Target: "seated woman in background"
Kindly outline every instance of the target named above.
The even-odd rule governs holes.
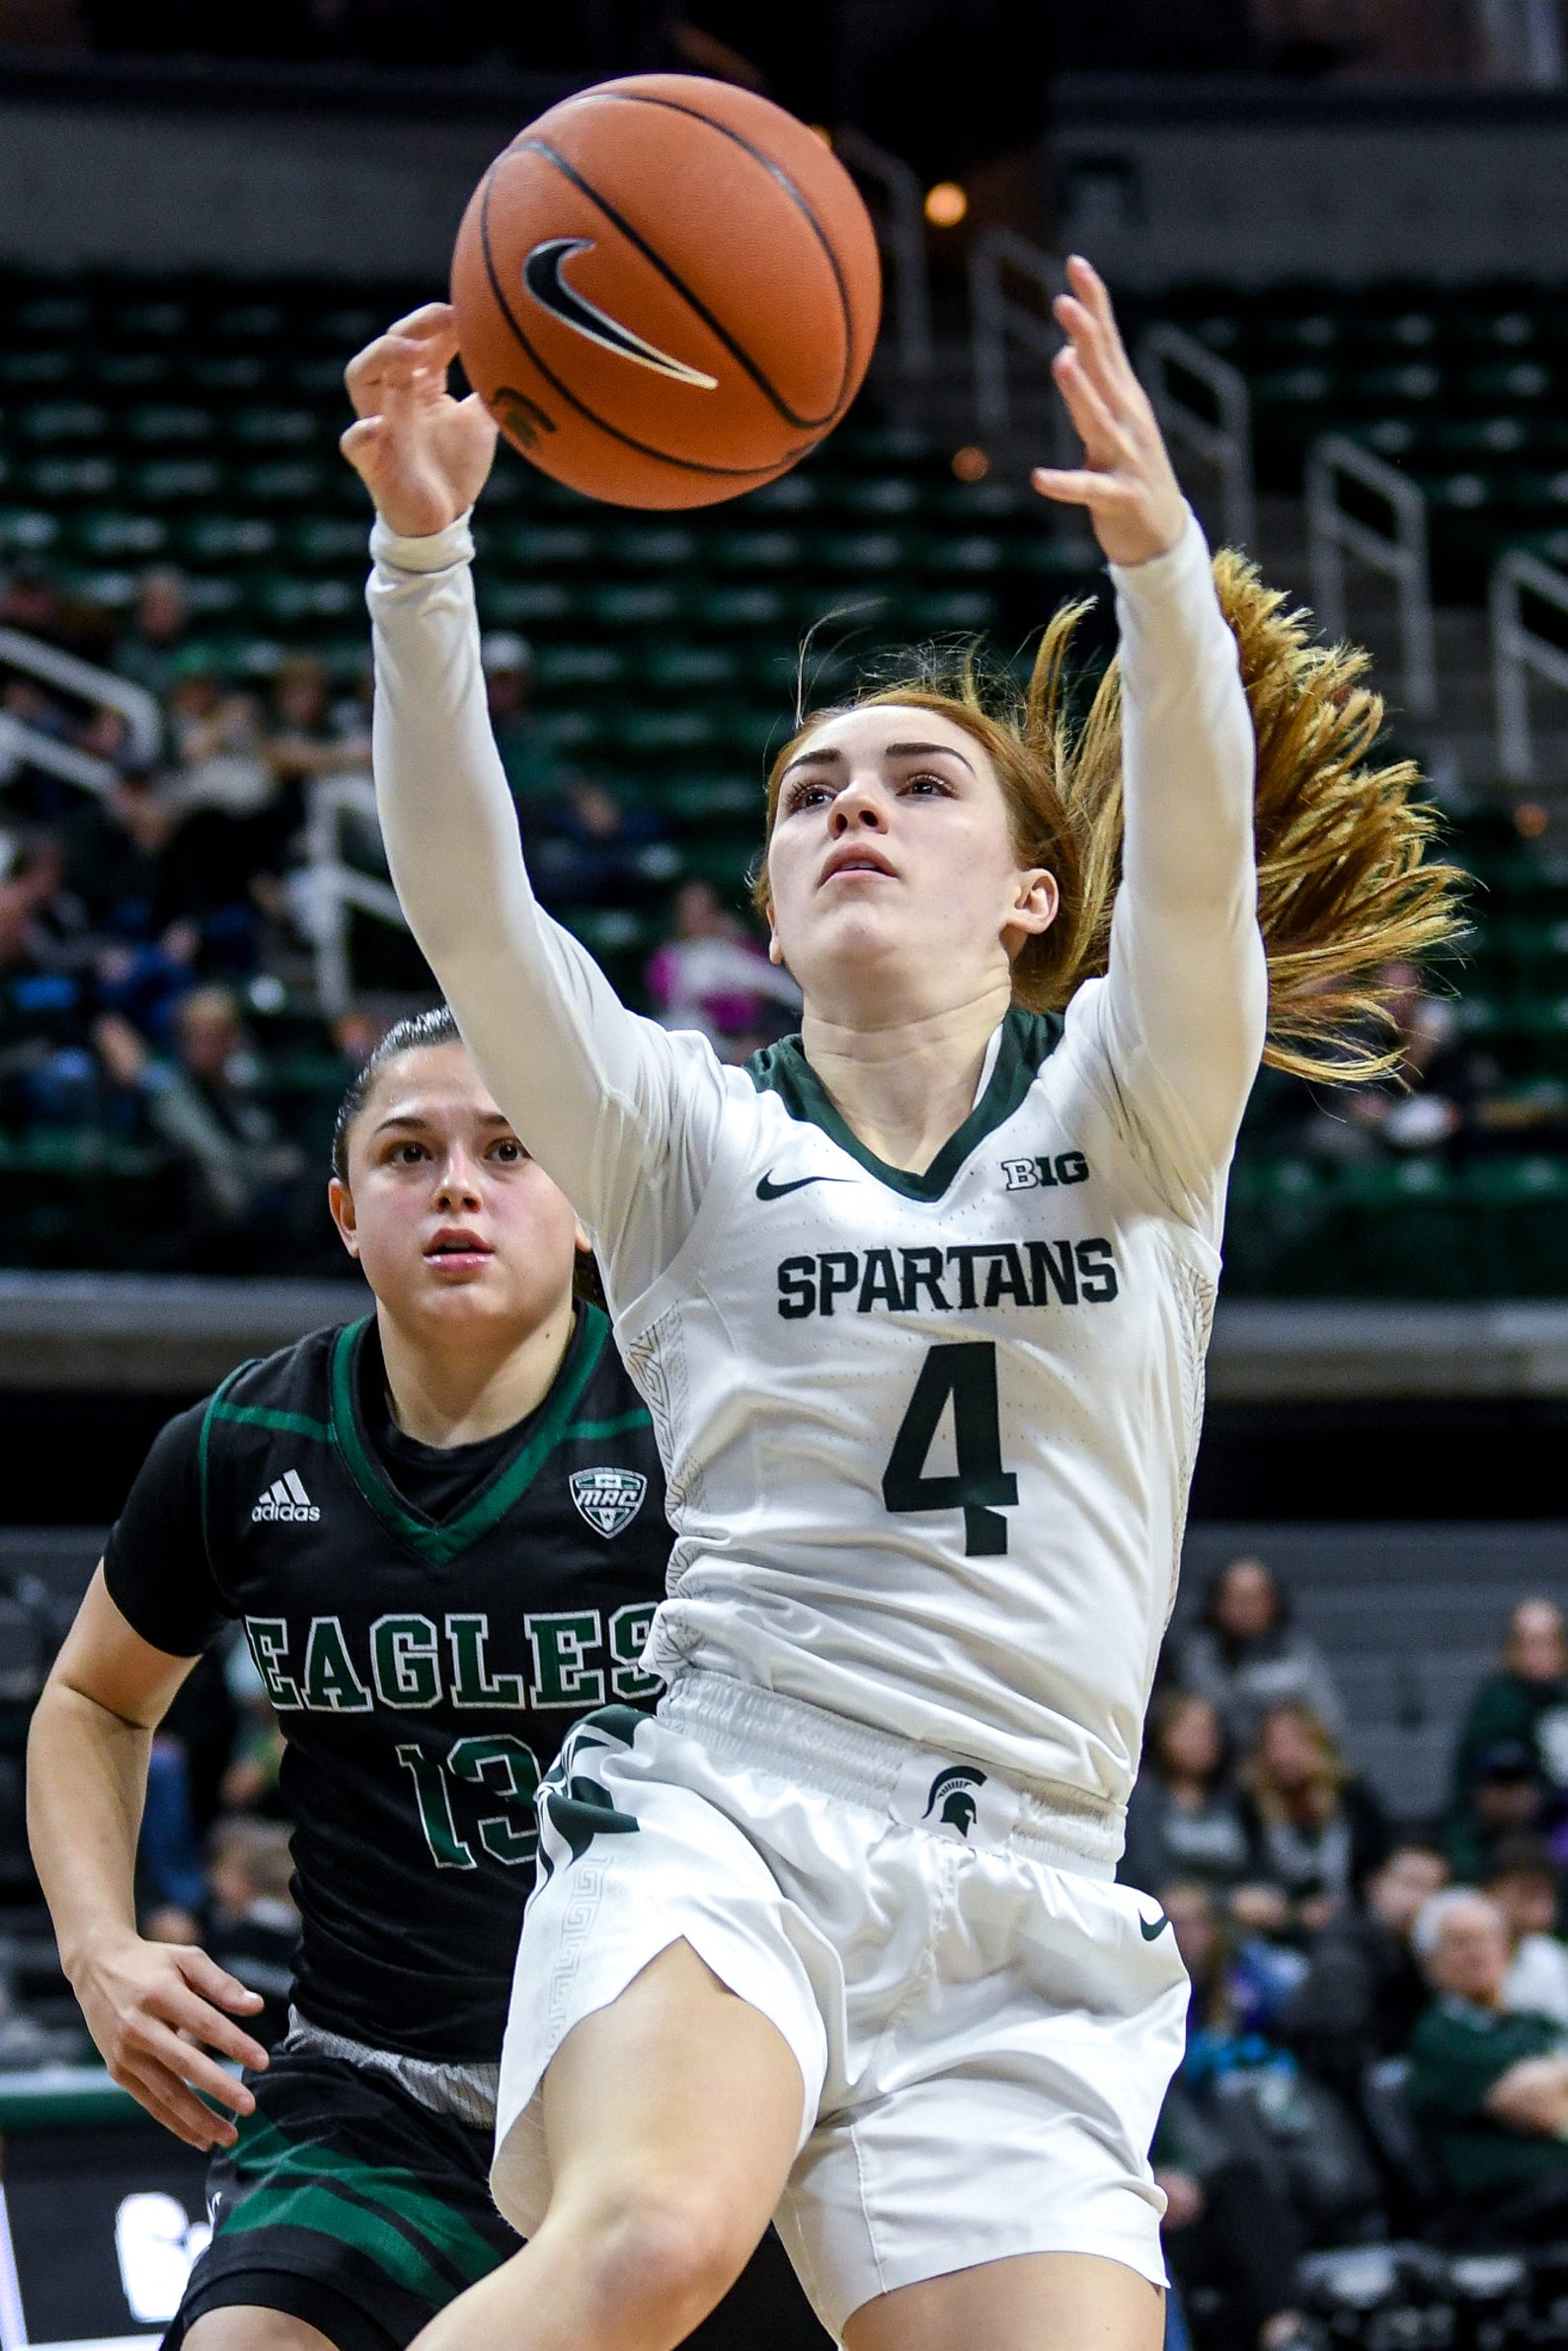
[[[1201,1885],[1246,1923],[1267,1925],[1277,1911],[1278,1896],[1245,1883],[1258,1872],[1251,1826],[1234,1785],[1223,1728],[1209,1698],[1180,1689],[1168,1693],[1154,1706],[1137,1781],[1129,1802],[1126,1845],[1118,1873],[1121,1881],[1151,1893],[1175,1878]],[[1263,1892],[1269,1916],[1256,1916],[1246,1897]]]
[[[1292,1700],[1267,1709],[1240,1776],[1244,1812],[1253,1836],[1260,1871],[1277,1892],[1273,1917],[1254,1920],[1276,1933],[1315,1934],[1338,1905],[1354,1898],[1390,1848],[1389,1827],[1379,1800],[1353,1772],[1320,1715],[1307,1702]]]
[[[1214,1704],[1230,1739],[1238,1749],[1250,1748],[1266,1709],[1290,1699],[1306,1701],[1336,1735],[1343,1729],[1343,1708],[1328,1666],[1316,1643],[1291,1625],[1289,1600],[1265,1562],[1253,1556],[1239,1556],[1221,1567],[1210,1581],[1200,1620],[1176,1643],[1174,1680],[1181,1688],[1206,1696]]]

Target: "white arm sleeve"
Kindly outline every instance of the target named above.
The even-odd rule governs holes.
[[[1203,532],[1190,514],[1184,537],[1166,554],[1137,567],[1114,567],[1123,688],[1125,864],[1115,908],[1103,1011],[1118,1083],[1147,1140],[1173,1207],[1205,1223],[1211,1217],[1260,1059],[1267,1014],[1267,971],[1258,923],[1254,829],[1255,737],[1233,637],[1219,606]]]
[[[403,539],[375,523],[368,591],[375,655],[373,756],[379,814],[391,874],[414,935],[441,985],[487,1082],[523,1142],[562,1188],[614,1269],[619,1298],[634,1296],[679,1248],[711,1171],[724,1096],[724,1074],[704,1040],[669,1034],[625,1010],[586,950],[540,908],[526,873],[511,797],[490,728],[470,569],[473,545],[466,517],[434,537]]]

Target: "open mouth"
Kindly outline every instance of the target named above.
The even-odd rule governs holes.
[[[857,848],[852,851],[841,853],[828,861],[823,876],[823,883],[846,874],[867,874],[888,878],[896,878],[892,863],[878,851],[867,848]]]
[[[478,1265],[494,1254],[492,1247],[473,1231],[451,1227],[438,1233],[424,1253],[426,1262],[455,1268],[464,1268]]]

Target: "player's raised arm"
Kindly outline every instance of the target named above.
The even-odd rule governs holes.
[[[588,955],[538,907],[525,868],[515,816],[489,722],[470,571],[473,548],[466,517],[492,466],[497,430],[476,396],[454,400],[445,384],[457,344],[449,306],[432,303],[405,318],[356,356],[346,373],[357,420],[343,436],[343,449],[377,504],[369,599],[375,642],[374,766],[380,818],[393,880],[412,930],[446,994],[500,1105],[595,1232],[614,1236],[647,1194],[647,1178],[670,1136],[677,1101],[675,1051],[660,1032],[626,1012]],[[668,1208],[678,1225],[692,1186],[677,1181]]]
[[[1165,1114],[1161,1139],[1180,1156],[1173,1173],[1195,1188],[1227,1161],[1264,1043],[1268,979],[1258,922],[1254,815],[1255,736],[1232,635],[1219,607],[1204,536],[1183,498],[1149,403],[1124,351],[1106,287],[1086,261],[1068,263],[1071,291],[1058,300],[1055,312],[1068,339],[1053,369],[1084,448],[1081,470],[1037,469],[1034,485],[1049,498],[1085,507],[1116,582],[1123,699],[1124,863],[1112,933],[1110,983],[1112,1013],[1124,1051],[1149,1067],[1125,1072],[1137,1090],[1145,1073]]]

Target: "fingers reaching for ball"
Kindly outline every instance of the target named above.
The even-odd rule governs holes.
[[[1134,566],[1172,548],[1185,528],[1186,506],[1149,401],[1127,356],[1106,285],[1088,262],[1074,255],[1066,265],[1070,291],[1057,298],[1052,311],[1068,340],[1053,363],[1053,373],[1083,448],[1084,464],[1080,469],[1038,467],[1030,477],[1042,496],[1086,508],[1102,550],[1111,561]]]
[[[432,536],[460,516],[475,502],[493,462],[497,434],[494,423],[475,394],[457,401],[447,389],[447,371],[458,351],[453,312],[447,303],[431,303],[408,314],[359,352],[347,367],[345,380],[356,418],[341,437],[342,452],[359,474],[388,526],[402,536]]]

